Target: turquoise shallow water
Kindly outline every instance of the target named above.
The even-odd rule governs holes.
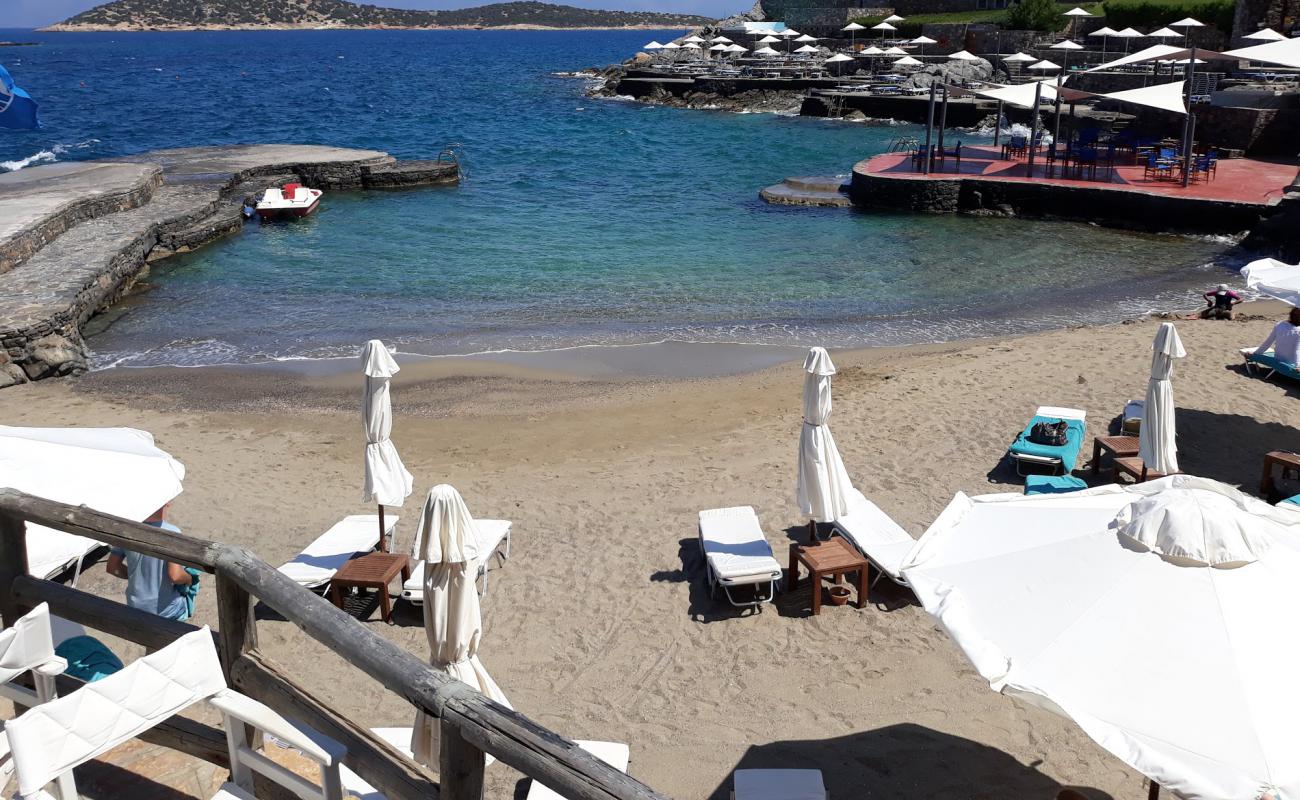
[[[35,35],[47,42],[6,63],[22,85],[42,100],[47,130],[0,137],[0,162],[96,157],[167,146],[244,141],[294,141],[380,148],[405,157],[433,156],[444,142],[461,142],[469,177],[458,189],[328,194],[318,215],[296,224],[248,225],[241,234],[194,254],[155,265],[149,291],[118,309],[91,339],[100,365],[240,363],[349,354],[362,339],[379,335],[409,353],[460,353],[670,340],[842,346],[944,340],[1118,318],[1155,307],[1194,305],[1191,288],[1223,279],[1223,241],[1114,232],[1086,225],[772,207],[757,198],[758,189],[789,175],[840,173],[909,129],[777,116],[688,111],[586,99],[581,81],[552,73],[617,60],[663,32],[297,32],[277,33]]]

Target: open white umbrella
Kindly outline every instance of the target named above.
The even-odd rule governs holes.
[[[882,21],[885,23],[896,23],[900,22],[905,21],[905,18],[900,16],[896,14],[891,14]]]
[[[1027,69],[1031,70],[1042,71],[1061,70],[1060,66],[1048,60],[1044,60],[1030,65]]]
[[[854,60],[854,57],[841,53],[836,53],[822,63],[832,63],[849,62]]]
[[[727,52],[738,53],[742,53],[747,52],[747,48],[737,44],[732,44],[727,47]]]
[[[693,35],[683,39],[682,42],[689,44],[693,43],[696,44],[705,43],[706,40],[702,38],[697,35]]]
[[[1146,469],[1166,474],[1179,472],[1175,430],[1175,409],[1171,381],[1174,359],[1185,357],[1186,353],[1174,325],[1167,322],[1160,326],[1153,342],[1150,376],[1145,401],[1145,410],[1139,438],[1139,454]]]
[[[728,45],[720,43],[714,45],[709,48],[710,51],[717,52],[724,52],[728,50]]]
[[[870,27],[873,30],[878,30],[882,32],[882,39],[884,32],[890,32],[898,30],[895,26],[887,22],[883,22]]]
[[[892,62],[893,66],[921,66],[922,62],[919,60],[910,56],[905,56]]]
[[[374,502],[378,507],[381,549],[386,549],[384,515],[384,506],[401,506],[413,489],[413,477],[406,469],[391,441],[392,415],[390,388],[391,379],[400,369],[384,344],[378,339],[366,342],[361,355],[364,377],[364,389],[362,413],[366,439],[364,480],[362,502]]]
[[[886,55],[907,56],[907,52],[901,48],[896,46],[892,46],[882,51],[882,54]]]
[[[1285,40],[1287,37],[1269,27],[1241,37],[1242,39],[1268,42]]]
[[[960,50],[954,53],[953,53],[948,56],[949,60],[968,61],[980,60],[980,57],[973,54],[965,50]]]
[[[1054,49],[1067,51],[1083,49],[1083,46],[1071,40],[1066,39],[1056,43],[1050,46],[1050,49]]]
[[[804,35],[799,32],[791,28],[787,28],[778,32],[778,36],[779,35],[786,38],[795,38]]]
[[[1107,45],[1107,39],[1112,37],[1118,32],[1108,27],[1104,26],[1103,27],[1088,33],[1087,36],[1092,37],[1101,37],[1103,45],[1103,59],[1104,61]]]
[[[1272,258],[1265,258],[1253,261],[1240,270],[1249,288],[1256,290],[1294,306],[1300,307],[1300,265],[1290,265]]]
[[[858,31],[867,29],[865,28],[867,27],[855,22],[851,22],[840,30],[850,33],[851,41],[851,48],[853,50],[856,33]]]
[[[832,406],[831,383],[836,370],[826,350],[820,347],[812,347],[804,363],[803,416],[799,445],[797,484],[797,501],[802,514],[810,518],[810,532],[815,540],[816,522],[832,522],[846,513],[853,486],[845,468],[828,424]]]
[[[818,41],[818,37],[814,37],[806,34],[803,34],[794,39],[795,42],[804,43],[809,43]]]
[[[1037,62],[1038,59],[1032,55],[1021,52],[1018,52],[1014,54],[1003,58],[1003,62],[1010,63],[1032,63]]]
[[[1148,38],[1161,39],[1172,39],[1179,38],[1183,35],[1174,31],[1167,27],[1164,27],[1147,34]]]
[[[883,55],[885,51],[873,45],[866,48],[860,51],[860,55],[873,56]]]
[[[674,42],[671,42],[663,45],[662,49],[669,50],[677,50],[683,47]]]
[[[1063,13],[1063,16],[1074,17],[1090,17],[1094,15],[1079,7],[1075,7],[1070,10]]]
[[[1300,726],[1300,684],[1293,671],[1300,658],[1300,638],[1291,634],[1287,621],[1300,599],[1300,515],[1277,509],[1221,483],[1186,475],[1121,488],[1115,485],[1059,495],[998,494],[972,498],[959,494],[915,546],[904,563],[904,575],[927,611],[938,620],[993,690],[1072,719],[1095,743],[1182,798],[1237,800],[1300,797]]]
[[[768,44],[777,43],[782,41],[779,37],[771,35],[767,35],[757,41],[762,44]]]
[[[938,41],[923,35],[910,40],[910,44],[924,45],[937,43]]]
[[[663,48],[665,46],[655,41],[651,41],[649,44],[644,45],[642,49],[647,51],[654,50],[658,50]]]
[[[731,44],[734,42],[728,38],[724,36],[717,36],[709,41],[716,44]]]
[[[1144,34],[1131,27],[1118,31],[1114,34],[1114,38],[1120,38],[1124,40],[1126,54],[1128,51],[1129,43],[1132,39],[1139,38],[1143,38]]]
[[[135,521],[143,521],[181,493],[185,466],[155,445],[151,433],[133,428],[36,428],[0,426],[0,486],[75,506],[85,505],[94,510]],[[95,540],[28,523],[26,542],[29,573],[42,578],[75,561],[79,569],[80,559],[98,546]]]
[[[780,55],[779,51],[774,49],[769,46],[765,46],[754,51],[754,55],[767,56],[775,56]]]
[[[806,54],[819,52],[818,48],[810,45],[806,45],[798,48],[793,52],[797,53],[801,53]]]
[[[1204,27],[1204,23],[1190,17],[1187,17],[1177,22],[1171,23],[1169,27],[1174,28],[1184,28],[1184,44],[1186,47],[1190,34],[1191,28]]]
[[[431,489],[426,499],[417,530],[414,550],[416,558],[424,560],[423,610],[426,636],[430,649],[430,663],[433,668],[444,672],[506,707],[511,706],[477,656],[482,629],[481,611],[476,584],[478,561],[484,554],[478,551],[478,536],[474,521],[461,495],[450,485],[442,484]],[[439,720],[417,711],[411,746],[415,760],[435,770],[439,768],[440,744]]]

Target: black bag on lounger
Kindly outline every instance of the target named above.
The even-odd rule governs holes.
[[[1048,446],[1064,446],[1067,442],[1068,423],[1063,421],[1055,422],[1039,422],[1032,426],[1029,436],[1029,441],[1038,444]]]

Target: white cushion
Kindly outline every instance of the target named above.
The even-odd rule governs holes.
[[[212,796],[211,800],[257,800],[253,796],[234,783],[224,783],[217,792]]]
[[[512,522],[507,520],[485,519],[475,519],[474,523],[478,533],[480,558],[479,562],[479,572],[484,571],[492,557],[511,530]],[[417,561],[412,569],[410,578],[403,583],[403,598],[418,604],[423,602],[424,561]]]
[[[850,496],[848,512],[834,522],[835,526],[860,551],[878,567],[896,581],[901,580],[901,567],[906,557],[915,545],[916,540],[878,507],[855,489]]]
[[[340,765],[340,777],[342,786],[347,794],[353,795],[361,800],[385,800],[385,796],[345,765]],[[410,747],[413,730],[410,726],[403,728],[372,728],[371,733],[397,750],[407,757],[413,760],[413,755]]]
[[[745,506],[699,511],[699,525],[702,547],[709,564],[719,579],[726,580],[749,577],[770,576],[781,571],[781,566],[774,557],[772,549],[765,537],[753,507]]]
[[[627,744],[611,742],[575,740],[575,744],[599,759],[622,772],[626,772],[630,759],[630,749]],[[564,800],[563,796],[533,779],[527,795],[528,800]]]
[[[1042,406],[1037,409],[1036,416],[1047,417],[1071,420],[1084,420],[1086,416],[1086,411],[1082,410],[1063,407]]]
[[[820,770],[814,769],[737,769],[734,774],[734,800],[826,800],[826,792]]]
[[[351,515],[339,521],[314,541],[291,561],[279,567],[279,571],[303,586],[310,588],[319,587],[329,582],[340,568],[356,554],[372,550],[379,544],[378,515]],[[390,535],[400,518],[391,515],[385,517],[385,532]]]

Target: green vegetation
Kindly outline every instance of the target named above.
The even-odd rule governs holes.
[[[1018,27],[1010,23],[1009,17],[1016,7],[1006,9],[988,10],[976,10],[946,13],[918,14],[907,17],[905,21],[896,25],[900,33],[907,36],[915,36],[920,34],[922,26],[929,24],[976,24],[981,23],[998,25],[1009,29]],[[1053,14],[1045,29],[1062,30],[1069,24],[1069,19],[1061,16],[1062,10],[1071,7],[1052,3]],[[870,27],[883,21],[884,16],[856,17],[854,22]],[[1103,2],[1081,3],[1082,8],[1096,15],[1102,14]]]
[[[1229,36],[1232,30],[1235,6],[1235,0],[1106,0],[1103,4],[1108,26],[1118,30],[1127,27],[1133,27],[1143,30],[1151,30],[1189,16],[1207,24],[1211,24]]]
[[[1059,30],[1064,27],[1066,21],[1055,0],[1023,0],[1007,10],[1006,23],[1009,28],[1017,30],[1035,30],[1050,31]]]
[[[60,25],[117,26],[127,29],[161,29],[191,27],[262,27],[266,26],[423,28],[452,26],[489,27],[528,25],[563,28],[588,27],[628,27],[659,26],[667,28],[692,28],[712,21],[704,17],[664,13],[591,10],[530,0],[493,4],[472,8],[442,11],[421,11],[386,8],[337,0],[116,0],[74,16]]]

